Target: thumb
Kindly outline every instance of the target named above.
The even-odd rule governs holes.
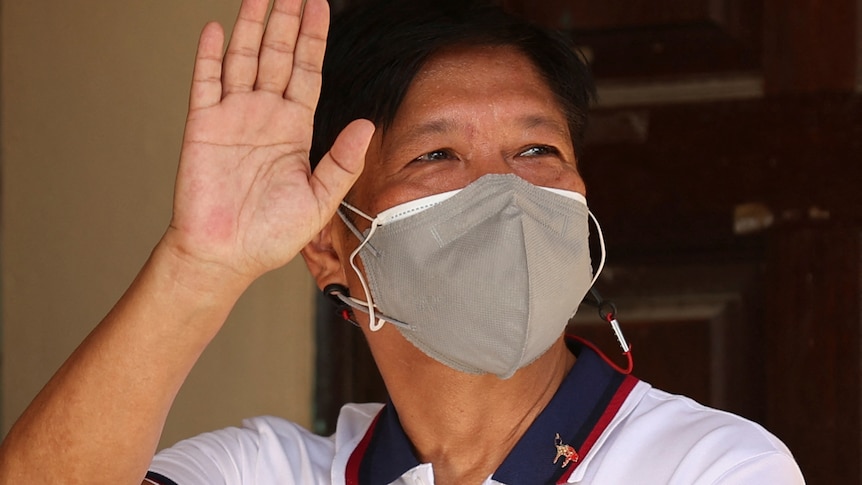
[[[313,192],[317,198],[323,220],[328,220],[336,210],[339,204],[360,175],[364,166],[366,153],[372,136],[375,130],[374,124],[368,120],[359,119],[353,121],[341,131],[330,149],[319,162],[311,176],[310,183]]]

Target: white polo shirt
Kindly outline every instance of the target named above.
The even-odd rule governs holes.
[[[687,398],[664,393],[635,378],[618,373],[591,349],[574,343],[573,350],[579,358],[553,398],[485,485],[502,484],[506,485],[570,483],[611,485],[618,484],[804,484],[803,478],[790,452],[779,440],[758,425],[740,417],[703,406]],[[155,456],[147,478],[157,485],[266,485],[303,484],[368,485],[433,485],[434,479],[432,465],[419,462],[391,404],[350,404],[342,408],[333,437],[320,437],[282,418],[258,417],[244,421],[242,428],[227,428],[183,441]],[[568,464],[565,453],[558,456],[558,446],[570,451]],[[477,435],[477,440],[493,439]]]

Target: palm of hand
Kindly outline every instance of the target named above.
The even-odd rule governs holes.
[[[223,34],[217,26],[208,25],[201,36],[176,188],[171,229],[180,251],[206,263],[215,263],[252,278],[286,263],[329,221],[339,202],[359,174],[372,128],[368,122],[350,124],[312,174],[308,158],[312,135],[313,111],[319,90],[322,47],[328,15],[324,1],[310,0],[299,26],[299,0],[277,0],[264,34],[265,0],[245,0],[224,61],[219,58]]]
[[[218,105],[191,113],[187,125],[182,158],[190,162],[182,165],[179,173],[173,225],[195,238],[191,243],[208,258],[241,266],[236,269],[242,272],[261,272],[255,266],[268,269],[285,263],[310,239],[326,217],[310,187],[308,155],[311,121],[308,109],[297,108],[278,96],[265,91],[231,95]],[[297,133],[297,127],[306,128],[307,133]]]

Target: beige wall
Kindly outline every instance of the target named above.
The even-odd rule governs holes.
[[[186,105],[187,89],[197,35],[206,20],[232,21],[236,0],[78,1],[49,0],[43,1],[0,0],[2,23],[2,139],[2,266],[2,435],[74,347],[102,317],[127,286],[168,223],[173,182]],[[313,285],[300,260],[261,280],[243,297],[226,326],[202,358],[183,389],[169,418],[162,445],[202,431],[239,423],[241,417],[266,413],[281,415],[307,425],[310,421],[313,352],[312,315]]]

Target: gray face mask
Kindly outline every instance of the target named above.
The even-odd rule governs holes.
[[[432,358],[456,370],[476,374],[491,373],[505,379],[543,354],[559,337],[592,283],[588,241],[588,211],[584,197],[578,193],[535,186],[514,175],[486,175],[461,190],[439,194],[396,206],[373,218],[346,203],[342,205],[373,222],[363,235],[339,210],[342,219],[362,242],[350,258],[366,292],[366,302],[342,296],[345,303],[369,313],[372,331],[380,328],[384,321],[394,324],[406,339]],[[365,269],[367,282],[354,263],[358,253]]]

